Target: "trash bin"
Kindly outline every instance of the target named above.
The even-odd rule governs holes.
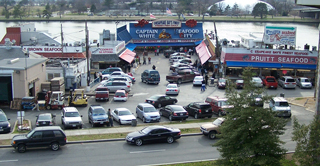
[[[280,93],[280,97],[283,97],[284,99],[285,95],[284,93]]]
[[[134,127],[137,126],[137,120],[136,119],[132,119],[131,127],[132,126]]]

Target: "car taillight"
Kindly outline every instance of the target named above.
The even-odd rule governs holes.
[[[168,89],[165,91],[170,91]]]
[[[114,97],[118,97],[120,96],[116,96]]]
[[[188,112],[186,112],[186,115],[188,115]]]
[[[295,84],[297,83],[293,83],[291,84]]]
[[[177,116],[177,114],[175,113],[172,114],[175,116]]]
[[[130,88],[129,84],[127,87]]]
[[[53,125],[52,121],[51,123],[50,121],[50,125]]]
[[[199,109],[199,113],[201,113],[201,109]]]
[[[155,101],[151,102],[154,104],[155,104]]]
[[[36,126],[37,125],[40,123],[36,122]]]
[[[175,89],[176,92],[179,91]]]
[[[64,140],[67,141],[67,137],[65,137]]]
[[[290,83],[286,83],[284,84],[288,84]]]

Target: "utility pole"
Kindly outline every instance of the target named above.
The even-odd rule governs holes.
[[[64,41],[62,27],[62,23],[61,26],[61,47],[62,53],[62,57],[64,57],[64,56],[63,53],[64,55],[63,50],[63,41]],[[60,16],[61,18],[61,15]]]
[[[85,21],[85,26],[86,42],[86,49],[87,65],[87,91],[90,91],[90,85],[89,87],[90,81],[90,68],[89,70],[90,64],[89,49],[89,36],[88,32],[87,21]]]
[[[221,62],[220,55],[220,46],[218,41],[217,32],[216,26],[215,24],[215,20],[214,22],[214,28],[215,32],[216,44],[215,50],[216,58],[218,58],[218,64],[219,62],[218,67],[218,75],[217,73],[218,77],[217,77],[219,81],[220,75]]]
[[[320,79],[319,81],[320,75],[319,77],[320,71],[319,72],[320,68],[319,66],[320,62],[320,56],[319,58],[320,50],[320,25],[320,23],[318,27],[319,33],[318,49],[318,57],[317,68],[315,78],[315,83],[316,95],[315,93],[316,101],[316,116],[317,114],[320,118],[319,114],[320,115],[320,89],[319,91],[320,83]]]

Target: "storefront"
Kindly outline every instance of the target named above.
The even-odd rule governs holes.
[[[317,51],[301,50],[295,50],[273,49],[251,49],[243,48],[223,47],[221,55],[221,62],[223,62],[225,75],[234,75],[238,76],[243,68],[247,67],[251,67],[259,75],[263,76],[267,75],[271,75],[277,77],[284,75],[297,76],[303,76],[313,78],[316,70],[318,53]]]

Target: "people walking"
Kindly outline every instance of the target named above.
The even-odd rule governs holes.
[[[143,56],[143,65],[146,65],[146,58],[147,57]]]
[[[36,108],[38,112],[39,110],[40,112],[39,108],[39,104],[38,101],[36,101],[33,108],[32,109],[33,112]]]
[[[208,85],[208,80],[209,78],[207,74],[205,76],[205,84]]]
[[[201,91],[205,91],[206,87],[205,80],[202,81]]]
[[[112,116],[110,108],[109,107],[108,112],[109,126],[111,127],[115,127],[113,125],[113,116]]]
[[[154,66],[153,64],[152,69],[155,70],[156,68],[155,64]]]
[[[160,51],[158,47],[157,50],[157,56],[159,56]]]
[[[157,56],[157,49],[155,49],[155,56]]]
[[[148,57],[148,63],[151,64],[151,57]]]

